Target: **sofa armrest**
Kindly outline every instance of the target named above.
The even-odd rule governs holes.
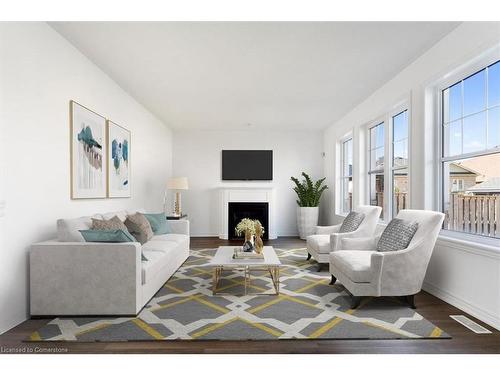
[[[32,245],[30,253],[30,303],[32,315],[132,315],[137,313],[141,307],[142,293],[142,279],[141,246],[138,242],[128,243],[98,243],[49,241]]]
[[[416,294],[421,288],[427,269],[430,256],[424,256],[424,240],[410,245],[407,249],[385,252],[377,252],[372,255],[372,264],[375,262],[381,264],[379,286],[381,294],[388,295],[407,295]]]
[[[188,236],[190,235],[189,220],[185,220],[179,219],[181,220],[167,220],[171,233],[179,234],[183,234]]]

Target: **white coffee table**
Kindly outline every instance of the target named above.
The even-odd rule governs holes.
[[[264,259],[233,259],[234,250],[238,247],[232,246],[220,246],[215,255],[210,262],[209,265],[213,267],[213,286],[212,284],[213,295],[217,294],[217,288],[221,278],[222,273],[224,269],[242,269],[244,272],[244,279],[245,295],[247,295],[247,290],[250,285],[250,271],[268,271],[270,274],[276,294],[277,296],[279,293],[279,272],[281,263],[277,255],[272,246],[264,246],[263,252],[264,256]]]

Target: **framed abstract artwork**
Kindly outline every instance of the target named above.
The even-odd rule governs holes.
[[[108,197],[112,198],[129,197],[131,196],[130,183],[130,167],[131,145],[131,133],[126,129],[109,120],[107,121],[108,127]]]
[[[71,199],[106,198],[107,177],[107,168],[106,157],[107,153],[106,130],[106,119],[98,114],[74,101],[70,101],[70,134],[71,138],[70,142],[71,174]]]

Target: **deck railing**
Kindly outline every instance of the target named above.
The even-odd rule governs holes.
[[[394,193],[394,200],[393,204],[395,205],[395,212],[396,214],[402,209],[408,208],[408,203],[407,198],[408,194],[405,192],[397,192],[399,193]],[[376,206],[383,207],[384,203],[384,193],[382,192],[377,192],[376,195],[376,200],[372,201],[371,204]]]
[[[471,196],[458,193],[450,193],[449,207],[446,213],[444,228],[451,230],[477,234],[494,237],[500,237],[500,195],[479,195]]]

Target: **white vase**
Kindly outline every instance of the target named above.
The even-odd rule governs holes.
[[[299,235],[300,239],[306,239],[307,236],[314,234],[315,228],[318,224],[319,212],[319,207],[297,207],[297,220]]]

